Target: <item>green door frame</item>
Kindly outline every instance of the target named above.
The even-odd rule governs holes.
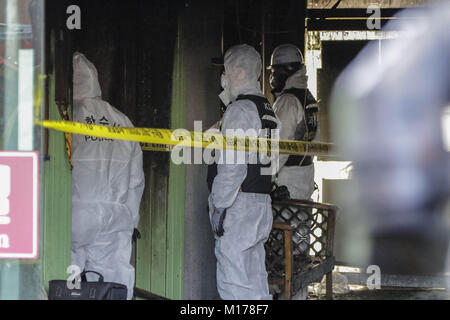
[[[170,162],[168,209],[167,263],[167,296],[174,299],[183,299],[184,295],[184,227],[186,172],[184,164],[176,165],[171,160]],[[186,128],[186,76],[184,62],[184,50],[182,28],[182,23],[179,23],[175,48],[172,90],[171,125],[171,129]]]
[[[44,203],[43,270],[43,281],[44,288],[48,291],[48,281],[55,279],[67,279],[69,275],[65,273],[71,262],[71,242],[72,190],[72,175],[65,144],[64,133],[52,130],[48,131],[48,152],[49,158],[44,163],[44,192],[43,199]],[[53,63],[53,69],[47,79],[49,88],[48,97],[49,119],[56,120],[61,120],[55,100],[55,64]],[[54,34],[52,34],[50,46],[51,61],[55,61],[55,47]]]

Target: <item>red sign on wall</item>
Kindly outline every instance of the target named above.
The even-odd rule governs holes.
[[[39,206],[38,193],[39,157],[37,152],[0,152],[0,259],[34,259],[38,257],[39,223],[38,210]]]

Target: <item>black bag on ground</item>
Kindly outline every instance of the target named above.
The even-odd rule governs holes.
[[[48,296],[49,300],[127,300],[127,288],[125,285],[112,282],[104,282],[104,278],[100,273],[93,271],[84,271],[80,274],[81,280],[80,285],[80,289],[68,289],[67,280],[53,280],[49,281],[49,294]],[[89,272],[97,274],[99,278],[98,282],[87,282],[86,277],[86,273],[90,273]]]

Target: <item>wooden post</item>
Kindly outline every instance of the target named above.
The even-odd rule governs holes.
[[[328,258],[333,256],[333,244],[335,228],[335,217],[336,211],[332,210],[328,210],[327,234],[327,248],[326,253]],[[332,271],[326,275],[326,298],[330,300],[334,299],[333,298],[332,275]]]
[[[285,297],[286,301],[291,299],[292,285],[292,269],[293,265],[292,244],[292,232],[289,228],[288,230],[284,230],[285,252]]]

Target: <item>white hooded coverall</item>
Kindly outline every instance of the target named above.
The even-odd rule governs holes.
[[[287,186],[291,199],[296,199],[309,200],[314,190],[314,164],[306,166],[285,166],[289,156],[280,154],[279,170],[276,181],[278,186]],[[280,140],[295,140],[295,133],[297,127],[304,117],[304,112],[302,104],[292,93],[282,93],[277,98],[273,106],[274,111],[281,122]],[[307,89],[307,77],[305,74],[305,67],[292,75],[287,80],[283,90],[294,88],[303,89]]]
[[[217,262],[217,286],[221,298],[227,300],[253,300],[272,299],[268,286],[268,277],[265,266],[265,252],[264,245],[271,231],[273,219],[272,215],[271,200],[269,194],[245,193],[239,190],[247,174],[247,163],[237,164],[217,164],[217,175],[214,180],[209,200],[210,216],[214,213],[214,208],[227,209],[223,226],[224,234],[220,237],[216,236],[215,251]],[[228,106],[223,117],[221,131],[224,135],[230,129],[255,129],[257,133],[261,128],[261,121],[255,104],[249,100],[234,100],[240,95],[254,95],[263,96],[259,86],[258,79],[261,67],[261,61],[258,53],[248,45],[240,45],[230,48],[225,55],[225,69],[238,65],[246,70],[248,81],[243,85],[236,85],[237,81],[230,81],[229,88],[223,88],[230,91],[232,104]],[[235,154],[238,153],[227,149],[226,154]]]
[[[105,282],[114,282],[126,285],[128,289],[128,299],[132,299],[134,284],[134,268],[130,263],[133,229],[137,227],[139,220],[139,207],[144,187],[144,177],[141,146],[136,142],[106,139],[81,135],[73,135],[72,226],[72,265],[78,265],[81,269],[97,271],[103,275]],[[74,80],[74,121],[93,124],[126,127],[133,127],[131,121],[122,113],[101,99],[101,91],[95,66],[82,54],[75,53],[73,58]],[[96,281],[98,276],[87,273],[87,281]]]
[[[291,199],[310,200],[314,189],[314,164],[303,166],[284,166],[288,159],[289,155],[280,154],[279,159],[279,170],[275,181],[278,186],[287,186]],[[305,115],[302,104],[297,97],[290,93],[281,93],[277,97],[273,107],[275,113],[281,122],[280,139],[285,140],[295,140],[295,134],[297,127],[303,119]],[[287,79],[283,91],[293,88],[302,89],[307,89],[307,79],[305,66],[292,75]],[[305,242],[309,243],[311,237],[306,233],[302,233],[300,237],[296,232],[294,236],[295,249],[294,254],[301,252],[307,252],[307,245]],[[293,298],[293,300],[302,300],[306,299],[308,292],[308,287],[303,287]],[[296,217],[303,221],[307,219],[306,214]]]

